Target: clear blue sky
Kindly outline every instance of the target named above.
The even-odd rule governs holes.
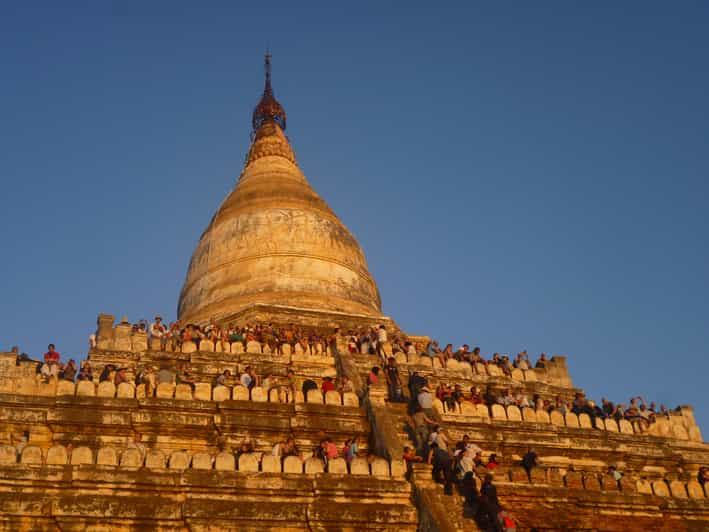
[[[171,320],[193,247],[218,205],[235,183],[249,144],[250,114],[262,91],[262,54],[268,45],[273,52],[275,93],[288,111],[288,133],[305,174],[361,242],[382,294],[384,310],[408,332],[431,335],[443,342],[479,344],[485,352],[566,353],[574,382],[594,396],[622,400],[637,394],[669,404],[692,403],[709,439],[709,410],[704,389],[709,362],[709,208],[709,104],[709,5],[705,2],[518,2],[445,5],[402,3],[265,3],[262,9],[239,8],[235,2],[94,2],[3,3],[0,9],[0,173],[4,199],[0,213],[3,241],[0,348],[16,345],[39,357],[51,340],[65,356],[83,357],[99,311],[136,320],[160,313]]]

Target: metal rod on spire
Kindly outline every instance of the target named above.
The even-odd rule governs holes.
[[[267,49],[265,56],[265,90],[271,93],[271,55],[269,50]]]

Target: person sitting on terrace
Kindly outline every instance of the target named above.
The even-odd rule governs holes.
[[[239,457],[243,454],[248,454],[254,452],[254,443],[251,438],[247,436],[242,441],[238,447],[236,454],[237,462]]]
[[[250,366],[247,366],[244,371],[240,377],[240,383],[244,386],[250,390],[254,387],[259,385],[258,378],[255,374],[253,370]]]
[[[455,408],[456,402],[453,396],[453,390],[446,384],[440,383],[436,390],[436,396],[446,407],[447,411],[453,411]]]
[[[47,379],[58,376],[59,368],[60,355],[55,349],[55,344],[48,344],[48,351],[43,355],[44,363],[41,368],[41,374]]]
[[[449,342],[446,346],[443,351],[436,354],[443,368],[447,368],[447,364],[448,360],[452,359],[454,355],[453,351],[453,347]]]
[[[349,331],[348,335],[347,344],[347,350],[349,354],[356,354],[359,352],[358,347],[358,337],[353,331]]]
[[[506,407],[515,404],[515,400],[509,388],[506,388],[503,393],[497,399],[497,403],[502,405]]]
[[[379,384],[378,383],[378,377],[380,369],[378,366],[374,366],[376,367],[372,367],[367,379],[368,383],[370,386]]]
[[[539,465],[538,456],[534,450],[534,449],[530,447],[527,452],[522,459],[522,466],[525,470],[531,483],[531,472],[533,468]]]
[[[395,358],[393,357],[389,357],[386,365],[384,368],[384,372],[387,384],[389,401],[392,402],[404,402],[404,399],[401,380]]]
[[[472,386],[470,389],[471,396],[470,397],[470,401],[475,405],[480,404],[484,404],[484,400],[479,386]]]
[[[90,334],[88,339],[89,341],[89,349],[91,350],[96,348],[97,346],[97,335],[95,332]]]
[[[487,386],[485,392],[483,396],[484,402],[485,404],[490,405],[497,403],[498,403],[498,396],[496,392],[489,386]]]
[[[279,442],[274,445],[272,449],[272,455],[278,457],[282,459],[289,456],[298,456],[298,452],[296,447],[295,440],[291,435],[283,442]]]
[[[77,367],[75,361],[71,358],[66,365],[62,366],[59,375],[59,379],[67,380],[73,382],[75,377],[77,373]]]
[[[615,481],[617,485],[618,489],[622,491],[622,487],[621,480],[623,478],[623,474],[616,469],[618,468],[614,465],[610,465],[608,469],[608,473]]]
[[[471,364],[480,363],[484,363],[484,361],[481,355],[481,352],[480,347],[476,346],[472,351],[470,355],[469,360]]]
[[[115,377],[115,366],[112,364],[106,364],[103,369],[99,376],[99,383],[106,381],[113,382]]]
[[[530,408],[530,402],[526,394],[520,389],[517,393],[515,397],[515,404],[520,408]]]
[[[93,381],[93,375],[92,370],[88,361],[84,361],[81,365],[81,368],[79,372],[77,377],[77,381]]]
[[[488,470],[492,470],[496,469],[499,465],[499,463],[497,459],[497,455],[493,452],[489,457],[486,467]]]
[[[164,349],[166,344],[168,329],[162,321],[162,317],[158,315],[159,316],[155,316],[154,321],[150,326],[149,332],[151,338],[155,338],[160,340],[161,349]]]
[[[132,439],[126,446],[129,449],[137,449],[142,457],[144,461],[147,450],[145,444],[142,443],[142,436],[140,432],[135,432]]]
[[[460,362],[469,361],[470,353],[469,346],[466,344],[464,344],[456,350],[453,354],[453,358]]]
[[[425,350],[423,354],[430,357],[430,358],[434,358],[438,356],[441,352],[438,341],[430,341],[427,345]]]
[[[188,371],[186,364],[182,364],[177,374],[176,379],[176,384],[185,384],[189,385],[193,392],[195,390],[195,386],[196,380]]]
[[[136,387],[140,386],[144,386],[145,392],[146,397],[153,397],[156,386],[156,376],[154,371],[151,366],[147,366],[137,372],[135,379],[135,383]]]
[[[507,355],[503,355],[500,359],[499,363],[499,367],[500,367],[504,375],[511,377],[512,367],[510,363],[509,358]]]
[[[216,376],[213,382],[213,387],[220,386],[229,386],[231,382],[231,373],[229,369],[225,369],[222,373]]]
[[[349,377],[343,375],[340,379],[338,384],[337,389],[341,394],[348,393],[353,393],[354,389],[353,385]]]
[[[332,378],[333,377],[327,376],[325,378],[324,376],[321,386],[321,390],[323,394],[325,394],[329,391],[335,391],[336,388]]]
[[[318,388],[317,384],[312,380],[310,379],[305,379],[302,384],[301,390],[305,399],[307,399],[308,393],[311,390],[317,390]]]
[[[529,369],[529,360],[528,355],[526,350],[518,353],[513,363],[513,367],[520,369]]]
[[[129,381],[126,370],[126,368],[120,368],[118,369],[117,369],[114,375],[114,384],[117,388],[119,386],[118,385]]]
[[[700,466],[697,476],[697,481],[698,481],[700,485],[705,486],[705,485],[709,480],[709,467],[703,466],[701,468]]]
[[[541,353],[539,358],[535,365],[535,368],[545,368],[547,362],[546,355],[545,353]]]
[[[359,449],[357,441],[358,440],[357,436],[353,436],[353,437],[345,441],[342,453],[345,460],[349,465],[352,461],[358,454]]]

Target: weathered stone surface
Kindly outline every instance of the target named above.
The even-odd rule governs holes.
[[[232,395],[233,400],[243,400],[247,401],[250,397],[249,390],[245,387],[241,385],[238,385],[233,388]]]
[[[289,456],[284,459],[283,466],[283,473],[295,473],[299,474],[303,473],[304,465],[300,458],[293,456]]]
[[[667,483],[663,480],[657,480],[652,482],[652,490],[655,495],[660,496],[666,497],[670,495]]]
[[[382,458],[375,458],[371,464],[371,475],[379,477],[390,477],[390,472],[389,465],[388,461]]]
[[[233,471],[236,467],[235,462],[235,458],[233,454],[225,452],[221,452],[216,456],[214,466],[215,470],[228,471]]]
[[[213,388],[212,395],[214,401],[219,402],[229,400],[231,395],[231,391],[228,387],[219,385]]]
[[[117,450],[111,447],[102,447],[97,450],[96,464],[104,466],[118,466],[118,455]]]
[[[156,398],[173,398],[175,389],[175,384],[163,382],[158,384],[156,390]]]
[[[158,469],[164,469],[166,466],[166,458],[165,454],[161,451],[156,449],[151,449],[146,452],[145,461],[145,467],[149,468]]]
[[[184,470],[190,467],[190,456],[187,452],[183,451],[176,451],[171,454],[169,458],[168,465],[170,469]]]
[[[195,383],[194,398],[197,400],[207,401],[211,400],[212,391],[211,384],[202,382],[202,383]]]
[[[13,464],[17,462],[17,453],[15,447],[8,445],[0,446],[0,465],[7,464]]]
[[[112,382],[108,381],[103,381],[98,384],[97,391],[97,397],[115,397],[116,393],[116,387]]]
[[[268,402],[267,393],[265,389],[259,386],[257,386],[251,389],[251,400],[257,402]]]
[[[321,391],[319,390],[308,390],[307,397],[306,399],[308,403],[322,404],[323,402],[323,395]]]
[[[117,390],[117,397],[122,398],[135,398],[135,387],[132,383],[123,382],[118,385]]]
[[[213,460],[210,454],[206,452],[196,452],[192,457],[192,468],[202,470],[208,470],[212,469],[213,464]]]
[[[313,457],[306,460],[304,469],[306,474],[310,474],[323,473],[324,469],[323,461],[318,458]]]
[[[69,381],[60,379],[57,384],[56,395],[60,396],[61,395],[66,395],[71,396],[75,394],[75,385],[73,381]]]
[[[507,407],[506,412],[508,420],[513,421],[521,421],[522,419],[522,415],[519,408],[515,405],[511,405]]]
[[[370,475],[369,465],[366,459],[359,457],[355,457],[350,464],[350,473],[353,475]]]
[[[192,400],[193,398],[192,388],[187,384],[180,383],[176,385],[175,390],[175,396],[174,394],[175,399],[184,400]]]
[[[344,459],[340,458],[336,458],[328,461],[328,472],[334,474],[347,474],[348,472],[346,463]]]
[[[127,468],[135,468],[142,467],[144,463],[144,457],[140,450],[136,448],[130,448],[125,450],[121,453],[120,460],[120,466]]]
[[[26,464],[30,464],[37,465],[43,463],[43,458],[42,451],[39,447],[35,446],[26,446],[23,450],[21,456],[21,463]]]
[[[96,387],[94,383],[90,381],[79,381],[76,386],[76,396],[96,396]]]
[[[72,450],[70,461],[72,465],[86,465],[93,464],[93,454],[92,450],[88,447],[84,446],[80,446]]]
[[[266,472],[281,473],[281,461],[280,457],[275,456],[268,454],[262,457],[261,462],[261,471]]]
[[[65,447],[60,445],[56,445],[49,448],[47,452],[46,461],[47,465],[63,465],[67,464],[68,459],[67,452]]]

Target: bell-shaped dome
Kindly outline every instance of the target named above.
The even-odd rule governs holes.
[[[236,187],[222,203],[202,236],[192,257],[178,305],[179,318],[201,323],[212,317],[223,318],[257,304],[298,307],[320,311],[381,316],[381,302],[377,287],[368,270],[363,252],[355,238],[311,187],[297,165],[293,151],[281,127],[285,122],[285,111],[282,124],[277,116],[259,115],[258,121],[254,112],[254,123],[256,128],[245,166]],[[270,109],[283,109],[269,92],[275,103]]]

